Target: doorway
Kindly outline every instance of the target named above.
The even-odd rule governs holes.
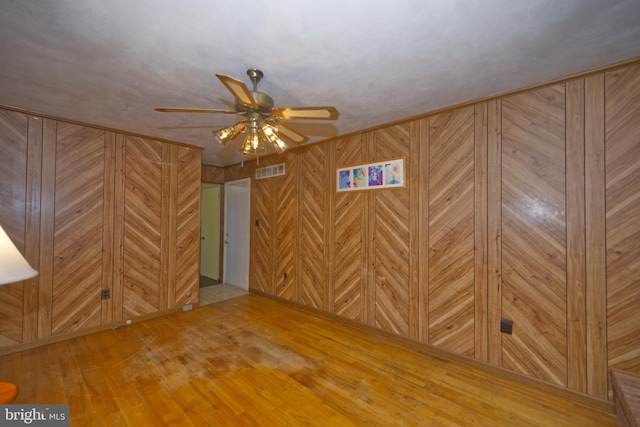
[[[201,192],[201,232],[200,273],[200,286],[204,287],[215,284],[220,283],[221,278],[220,269],[221,247],[220,241],[221,219],[221,193],[222,187],[220,184],[202,183]]]
[[[246,291],[249,291],[249,257],[250,239],[249,235],[250,207],[250,194],[251,178],[246,178],[241,180],[226,182],[224,186],[224,239],[223,262],[223,280],[225,284],[229,284]]]

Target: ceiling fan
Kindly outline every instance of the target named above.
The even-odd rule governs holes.
[[[226,75],[215,74],[235,98],[235,110],[206,109],[192,108],[175,108],[157,107],[155,111],[166,112],[197,113],[213,113],[234,114],[244,116],[233,125],[218,131],[213,131],[217,141],[223,145],[229,141],[234,139],[246,131],[246,137],[240,152],[246,155],[254,155],[258,156],[266,152],[264,141],[271,143],[279,154],[292,146],[296,146],[306,142],[309,138],[279,121],[281,120],[336,120],[339,116],[338,110],[332,106],[292,107],[275,107],[273,99],[268,95],[257,90],[257,86],[264,75],[260,70],[253,68],[246,71],[253,85],[253,91],[249,90],[243,82]]]

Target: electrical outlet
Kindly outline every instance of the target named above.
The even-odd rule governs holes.
[[[105,289],[101,290],[101,299],[103,300],[110,299],[110,289]]]
[[[255,226],[258,227],[259,227],[260,223],[259,219],[256,219],[255,222]]]
[[[284,280],[287,280],[288,278],[288,273],[285,271],[283,275]]]
[[[500,329],[501,332],[504,333],[511,335],[512,333],[513,326],[513,322],[511,319],[501,318]]]

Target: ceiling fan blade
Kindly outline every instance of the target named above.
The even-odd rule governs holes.
[[[237,112],[228,110],[212,109],[185,108],[176,108],[158,107],[153,109],[160,112],[176,112],[199,113],[216,113],[233,114],[237,114]]]
[[[277,117],[283,119],[296,119],[319,120],[336,120],[339,116],[339,112],[335,107],[329,106],[317,106],[315,107],[277,107],[272,109],[271,113]]]
[[[278,130],[278,137],[283,139],[286,142],[291,144],[298,145],[305,143],[309,138],[299,133],[293,129],[281,123],[275,123],[274,125]]]
[[[243,105],[258,108],[258,106],[247,86],[241,81],[225,75],[217,74],[216,75],[219,79],[227,88],[234,96],[237,101],[238,102]]]

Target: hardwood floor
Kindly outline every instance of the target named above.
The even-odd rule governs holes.
[[[597,410],[439,357],[430,357],[427,351],[259,296],[250,294],[196,309],[15,354],[0,357],[0,379],[19,384],[20,393],[14,403],[70,403],[71,426],[98,425],[121,426],[296,426],[301,425],[336,426],[615,426],[615,419],[608,407]]]

